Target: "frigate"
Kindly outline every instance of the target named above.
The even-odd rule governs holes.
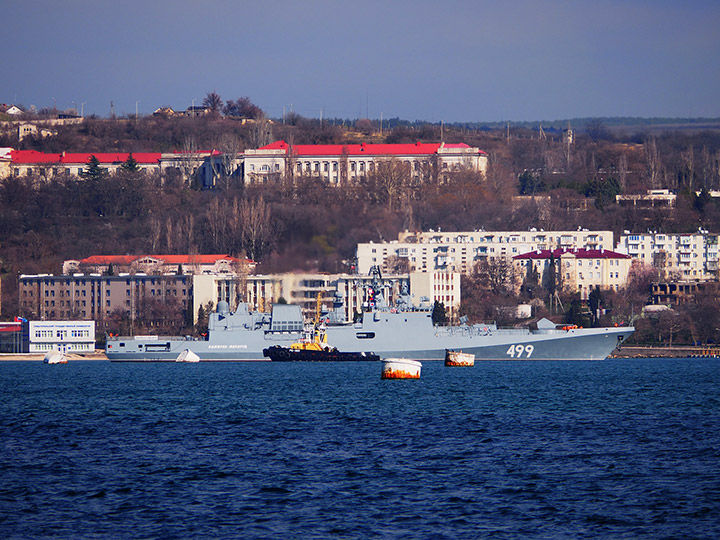
[[[495,323],[482,324],[434,325],[432,319],[432,306],[427,300],[415,306],[405,290],[393,305],[388,304],[381,293],[381,287],[371,284],[373,292],[358,321],[346,321],[342,298],[336,294],[332,309],[314,324],[322,324],[329,344],[341,351],[356,351],[371,352],[385,358],[404,358],[420,360],[444,360],[447,350],[461,351],[475,355],[475,360],[604,360],[634,332],[634,328],[627,326],[584,328],[568,325],[558,325],[546,319],[538,321],[535,328],[500,328]],[[112,361],[174,361],[186,350],[193,352],[202,361],[267,361],[262,351],[273,346],[288,347],[302,339],[307,328],[299,305],[274,303],[270,313],[251,311],[247,303],[240,303],[235,311],[231,312],[227,303],[222,300],[209,318],[208,331],[206,338],[147,336],[109,336],[106,341],[106,355]]]

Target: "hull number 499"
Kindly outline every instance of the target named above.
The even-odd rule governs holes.
[[[517,345],[511,345],[505,354],[512,358],[530,358],[534,350],[534,346],[532,344],[524,345],[519,344]]]

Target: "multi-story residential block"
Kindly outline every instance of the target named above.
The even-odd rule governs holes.
[[[19,281],[19,305],[21,315],[29,319],[67,319],[94,320],[105,327],[104,323],[117,313],[126,314],[132,318],[147,317],[152,308],[174,309],[182,310],[187,308],[191,300],[193,276],[181,275],[149,275],[141,273],[131,274],[122,273],[114,276],[95,274],[53,275],[21,275]]]
[[[682,281],[706,281],[718,278],[718,234],[701,229],[694,233],[683,234],[650,232],[643,234],[633,234],[628,231],[621,235],[616,248],[618,252],[624,253],[648,265],[654,266],[659,270],[661,280]]]
[[[332,184],[356,180],[371,174],[379,168],[381,163],[396,163],[403,167],[402,174],[420,181],[447,172],[464,168],[485,173],[487,166],[487,155],[482,150],[463,144],[430,143],[398,144],[299,145],[292,146],[284,141],[278,141],[269,145],[253,150],[246,150],[244,154],[244,183],[263,182],[274,176],[316,176]]]
[[[367,243],[357,244],[357,271],[362,274],[368,273],[371,266],[378,265],[385,272],[400,269],[407,271],[430,272],[446,271],[464,273],[469,272],[477,261],[498,258],[503,258],[509,261],[515,256],[531,251],[563,248],[568,249],[604,249],[609,250],[613,248],[613,231],[590,231],[586,229],[571,231],[548,231],[532,229],[528,231],[494,231],[448,232],[433,231],[423,232],[401,232],[397,241],[381,243]]]
[[[581,298],[586,299],[593,288],[612,290],[618,290],[626,284],[629,271],[633,260],[627,255],[604,249],[565,249],[559,248],[551,250],[537,250],[515,256],[513,260],[518,270],[518,275],[525,275],[529,264],[533,265],[535,270],[540,278],[549,270],[551,263],[556,265],[556,283],[565,290],[580,292]]]

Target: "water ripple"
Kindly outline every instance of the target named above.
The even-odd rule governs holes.
[[[719,538],[720,485],[716,471],[720,460],[719,363],[711,360],[613,360],[604,362],[485,362],[466,370],[447,370],[438,362],[426,362],[419,381],[381,381],[378,366],[367,363],[330,365],[253,363],[184,365],[74,362],[56,369],[30,362],[0,362],[0,537],[5,538],[434,538],[440,539]]]

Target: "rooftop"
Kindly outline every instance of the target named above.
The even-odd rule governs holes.
[[[13,150],[10,152],[11,162],[18,164],[52,163],[65,164],[87,164],[90,160],[92,156],[95,156],[101,164],[115,164],[122,163],[127,161],[131,153],[45,153],[34,150]],[[156,164],[160,161],[161,153],[132,153],[132,156],[137,163],[142,164]]]
[[[435,143],[394,144],[370,144],[366,143],[339,145],[297,145],[291,146],[284,141],[277,141],[258,149],[259,151],[266,150],[283,150],[287,153],[291,151],[297,155],[351,155],[355,156],[364,155],[429,155],[437,153],[442,148],[448,150],[475,150],[479,154],[485,154],[485,152],[471,147],[464,143],[455,144]]]
[[[611,250],[601,249],[568,249],[558,248],[553,250],[537,250],[522,254],[513,257],[514,260],[537,259],[548,259],[552,256],[557,259],[561,257],[570,255],[579,259],[628,259],[632,257]]]

